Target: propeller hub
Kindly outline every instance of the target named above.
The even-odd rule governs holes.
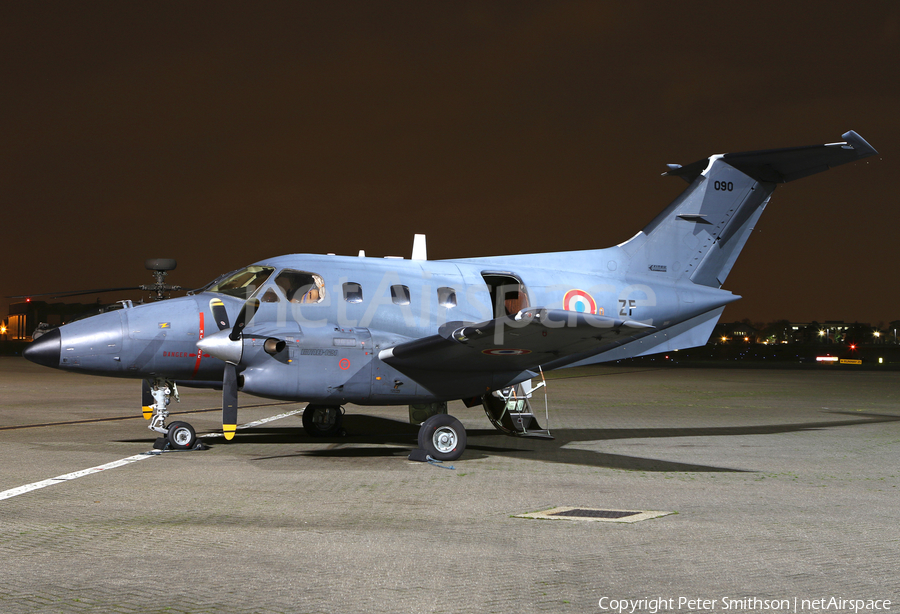
[[[230,337],[230,331],[225,330],[206,336],[197,342],[197,347],[202,351],[209,354],[214,357],[229,363],[237,365],[241,360],[243,349],[243,343],[242,339],[232,340]]]

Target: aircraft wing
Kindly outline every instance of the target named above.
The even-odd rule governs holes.
[[[596,352],[608,346],[621,345],[653,330],[653,326],[639,322],[558,309],[529,308],[520,312],[513,317],[504,317],[480,323],[451,322],[440,327],[438,334],[404,343],[381,351],[378,358],[401,371],[509,372],[528,370],[566,357]]]

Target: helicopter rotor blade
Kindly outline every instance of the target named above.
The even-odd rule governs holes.
[[[7,296],[4,298],[13,299],[25,299],[43,297],[60,298],[84,295],[136,290],[141,290],[142,286],[129,287],[109,288],[80,291],[58,292],[13,296]]]

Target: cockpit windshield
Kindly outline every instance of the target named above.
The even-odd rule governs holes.
[[[209,292],[217,292],[236,297],[245,300],[249,298],[269,277],[273,272],[275,268],[266,266],[251,265],[227,276],[205,289]]]

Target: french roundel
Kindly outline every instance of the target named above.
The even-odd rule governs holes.
[[[495,356],[510,356],[523,355],[531,353],[531,350],[526,349],[508,348],[495,348],[491,349],[482,350],[483,354]]]
[[[576,289],[572,289],[565,294],[563,304],[565,310],[593,314],[597,314],[597,306],[593,297],[588,293],[582,290]]]

